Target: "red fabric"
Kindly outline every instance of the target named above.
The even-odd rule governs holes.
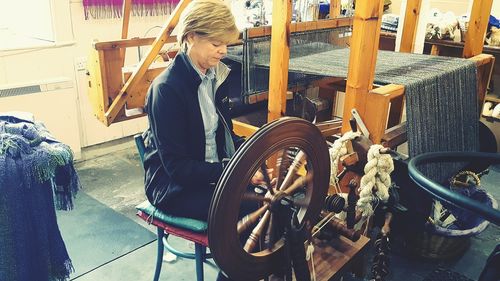
[[[151,221],[152,218],[147,214],[139,210],[136,215],[150,224],[151,224],[161,228],[165,230],[165,232],[175,236],[177,236],[193,242],[198,243],[204,246],[208,247],[208,237],[207,233],[199,233],[188,230],[170,225],[162,221],[155,218]]]

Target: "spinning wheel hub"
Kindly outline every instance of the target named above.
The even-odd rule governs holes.
[[[288,196],[286,193],[279,191],[280,192],[273,194],[275,195],[270,195],[270,204],[269,209],[272,211],[274,211],[285,206],[293,204],[293,202]]]

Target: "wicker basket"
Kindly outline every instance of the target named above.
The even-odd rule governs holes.
[[[421,257],[433,259],[450,259],[462,255],[469,246],[470,244],[470,237],[478,234],[485,230],[489,223],[483,219],[477,219],[477,216],[473,227],[466,229],[449,229],[440,227],[427,222],[426,228],[421,233],[416,233],[408,239],[409,247],[410,251]],[[480,191],[486,196],[483,196],[484,203],[496,209],[498,205],[495,199],[488,193],[483,190]]]
[[[451,259],[460,256],[467,250],[470,245],[470,237],[453,237],[430,233],[429,231],[424,231],[412,237],[409,242],[412,253],[420,257],[432,259]]]

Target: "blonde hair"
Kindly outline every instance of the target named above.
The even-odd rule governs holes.
[[[187,37],[191,32],[205,38],[219,41],[226,44],[234,41],[239,37],[239,32],[236,26],[234,17],[229,8],[222,0],[194,0],[193,2],[189,3],[181,14],[178,26],[179,28],[177,36],[178,43],[182,46],[186,41]]]

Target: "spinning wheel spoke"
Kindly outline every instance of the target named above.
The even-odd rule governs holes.
[[[288,150],[279,150],[278,155],[279,155],[276,162],[276,186],[280,186],[279,185],[283,180],[286,170],[290,165],[291,161],[290,160],[287,156],[288,154]]]
[[[275,233],[276,229],[275,224],[275,215],[276,214],[272,213],[271,214],[267,230],[266,235],[264,240],[266,247],[268,250],[272,250],[274,246],[275,240]]]
[[[253,230],[249,236],[244,246],[244,250],[249,253],[253,251],[259,240],[263,232],[270,217],[271,213],[268,209],[264,215],[257,225]]]
[[[300,150],[295,157],[292,163],[289,168],[287,173],[283,181],[278,190],[282,190],[288,186],[289,186],[300,167],[302,166],[306,159],[307,158],[305,153],[301,150]]]
[[[309,173],[305,176],[303,176],[298,178],[289,186],[282,191],[288,195],[293,195],[297,189],[306,185],[312,182],[313,177],[312,173]]]
[[[260,167],[262,173],[268,189],[272,196],[273,194],[274,196],[274,191],[272,186],[271,184],[271,180],[267,171],[267,166],[265,162],[263,162]]]
[[[268,205],[264,205],[256,211],[243,217],[237,224],[237,233],[240,234],[248,229],[251,225],[255,224],[261,215],[267,210],[268,210]]]
[[[265,197],[261,195],[256,194],[256,193],[247,192],[243,194],[242,199],[242,200],[246,201],[263,202],[270,202],[271,199],[267,197]]]

